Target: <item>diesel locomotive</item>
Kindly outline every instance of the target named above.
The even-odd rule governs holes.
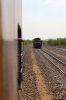
[[[21,100],[21,96],[22,82],[22,77],[23,61],[23,47],[22,32],[22,0],[0,0],[0,100]]]
[[[36,48],[41,48],[42,46],[42,40],[39,38],[34,38],[33,41],[33,47]]]

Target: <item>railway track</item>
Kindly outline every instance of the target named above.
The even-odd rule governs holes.
[[[43,47],[52,51],[54,51],[66,57],[66,49],[54,47],[49,46],[45,46]]]
[[[46,53],[58,61],[62,63],[62,64],[66,66],[66,63],[62,61],[62,60],[55,56],[57,55],[60,56],[61,58],[65,58],[66,60],[66,57],[61,55],[58,55],[58,53],[52,52],[51,50],[51,53],[48,49],[47,51],[43,48],[42,47],[42,51],[46,52]],[[53,54],[57,54],[55,55]]]
[[[64,52],[65,52],[66,49],[62,49],[62,52],[61,52],[58,50],[57,51],[55,47],[52,47],[48,48],[50,47],[45,48],[45,46],[41,48],[45,50],[43,51],[47,50],[46,51],[50,52],[51,55],[55,55],[53,56],[57,58],[60,60],[65,63],[66,63],[66,55],[62,55],[65,53],[61,53]],[[56,48],[58,49],[60,48]],[[54,50],[54,48],[55,48],[55,49]],[[63,50],[64,50],[65,51],[63,51]]]
[[[66,64],[60,60],[56,57],[55,57],[45,50],[41,49],[43,50],[38,49],[39,52],[49,61],[61,72],[66,76]]]
[[[50,94],[53,99],[51,100],[66,100],[66,75],[65,75],[58,70],[60,69],[58,69],[44,57],[43,56],[40,52],[37,51],[42,49],[36,49],[32,47],[34,46],[30,45],[26,45],[28,46],[25,46],[25,55],[27,56],[24,56],[24,61],[25,63],[23,75],[23,81],[22,85],[23,83],[22,94],[22,99],[26,100],[30,99],[28,100],[45,100],[42,97],[44,96],[45,97],[49,97],[45,95],[46,94],[42,92],[45,90],[45,92],[47,89],[47,93]],[[47,87],[46,90],[45,88],[45,83]],[[66,65],[60,64],[64,66]],[[51,60],[54,59],[53,57]],[[45,52],[44,56],[46,54]],[[48,99],[46,98],[45,98],[46,100]],[[50,59],[49,56],[48,58]],[[43,96],[41,95],[43,94]],[[49,53],[49,50],[48,51]]]

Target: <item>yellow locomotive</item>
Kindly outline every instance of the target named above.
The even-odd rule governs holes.
[[[20,95],[21,89],[21,83],[22,85],[21,81],[22,67],[23,67],[22,62],[23,64],[22,55],[22,51],[23,53],[22,46],[22,0],[0,0],[0,100],[20,100],[19,96]],[[19,95],[17,94],[19,93]]]

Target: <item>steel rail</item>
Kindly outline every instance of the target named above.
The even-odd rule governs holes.
[[[58,69],[58,66],[53,63],[50,59],[45,56],[43,51],[39,50],[38,51],[48,60],[59,70],[66,76],[66,72],[65,74],[59,67]]]
[[[66,48],[65,50],[61,48],[51,47],[46,48],[52,50],[57,50],[58,53],[58,51],[63,53],[66,54]],[[42,47],[45,48],[47,47]]]
[[[48,50],[47,51],[43,49],[41,50],[46,53],[55,59],[60,62],[64,65],[66,66],[66,63],[62,62],[61,60],[56,57],[52,55],[47,52]]]

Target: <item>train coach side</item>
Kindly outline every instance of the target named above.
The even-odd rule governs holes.
[[[18,95],[19,75],[18,75],[19,70],[18,66],[19,68],[19,62],[21,59],[21,57],[19,61],[18,59],[20,58],[17,56],[19,52],[18,47],[19,39],[18,39],[19,37],[21,42],[22,35],[21,36],[22,30],[22,23],[21,25],[22,21],[22,0],[0,0],[0,100],[18,100]],[[20,44],[20,49],[21,47],[21,43]]]

